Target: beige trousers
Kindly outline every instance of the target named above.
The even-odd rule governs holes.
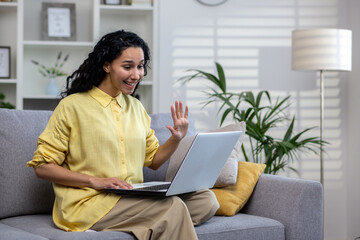
[[[169,197],[144,197],[122,196],[118,202],[110,212],[97,222],[91,229],[98,231],[122,231],[132,233],[140,240],[154,240],[162,239],[166,240],[173,239],[186,240],[197,239],[197,235],[193,226],[199,225],[213,217],[219,205],[213,192],[209,190],[202,190],[202,191]]]

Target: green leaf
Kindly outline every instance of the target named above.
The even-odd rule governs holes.
[[[232,110],[233,109],[228,108],[223,114],[221,120],[220,125],[221,127],[223,123],[227,116]]]
[[[265,91],[260,91],[257,96],[256,99],[255,103],[253,104],[258,108],[259,108],[261,101],[262,95],[264,92]]]
[[[247,155],[243,144],[242,143],[241,147],[245,161],[248,162],[249,162],[249,159]]]
[[[284,136],[283,141],[289,141],[291,137],[293,130],[293,128],[295,120],[295,116],[294,116],[291,122],[291,123],[288,128]]]
[[[222,93],[226,93],[226,80],[224,72],[222,66],[218,63],[216,61],[216,65],[218,76],[219,85],[220,89],[224,92]]]

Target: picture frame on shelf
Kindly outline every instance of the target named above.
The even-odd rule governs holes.
[[[42,2],[42,40],[46,40],[75,41],[76,39],[76,17],[75,12],[76,8],[75,3],[64,3],[46,2]]]
[[[11,57],[10,51],[10,47],[8,46],[0,46],[0,79],[6,79],[10,78],[10,55]]]

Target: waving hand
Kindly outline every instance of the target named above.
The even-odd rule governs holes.
[[[182,102],[180,101],[175,101],[175,109],[174,106],[171,106],[171,111],[173,122],[173,126],[168,125],[166,126],[170,131],[172,135],[175,139],[180,140],[186,135],[188,128],[189,124],[188,117],[188,108],[186,105],[184,114],[183,109]]]

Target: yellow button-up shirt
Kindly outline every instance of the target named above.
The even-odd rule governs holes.
[[[121,94],[114,98],[95,87],[88,92],[72,94],[61,101],[54,111],[45,129],[38,139],[37,149],[32,160],[28,162],[27,166],[35,168],[46,163],[54,163],[71,170],[97,177],[117,177],[131,184],[143,182],[142,168],[150,165],[159,145],[158,141],[150,127],[150,118],[140,102],[133,97]],[[120,198],[120,196],[102,191],[98,191],[89,187],[81,188],[70,187],[53,183],[56,198],[53,210],[53,220],[58,227],[67,231],[83,231],[88,229],[112,209]]]

